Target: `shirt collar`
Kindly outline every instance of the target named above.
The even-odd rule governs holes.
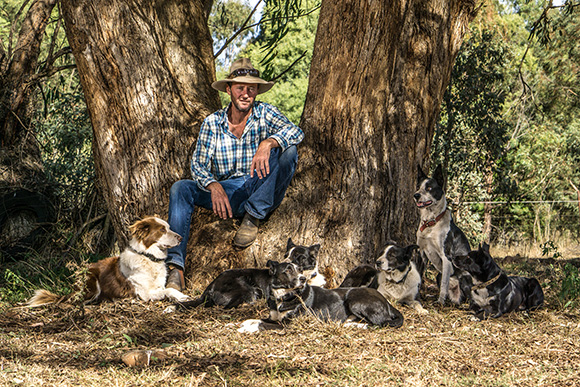
[[[230,108],[232,104],[231,101],[226,107],[222,108],[219,113],[220,118],[219,123],[225,132],[229,131],[227,113]],[[262,114],[261,101],[255,101],[252,108],[252,113],[248,119],[248,123],[250,123],[261,118]]]

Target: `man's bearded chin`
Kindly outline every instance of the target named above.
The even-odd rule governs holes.
[[[252,106],[253,105],[249,105],[247,108],[243,108],[243,110],[236,101],[232,99],[232,102],[234,106],[235,106],[237,110],[243,113],[249,112],[251,110]]]

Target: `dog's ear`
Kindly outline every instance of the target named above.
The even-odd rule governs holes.
[[[417,187],[419,187],[419,186],[423,180],[425,180],[427,177],[418,163],[417,165]]]
[[[293,239],[289,238],[287,243],[286,250],[287,251],[291,249],[291,248],[295,246],[295,245],[292,240]]]
[[[484,252],[488,254],[490,254],[489,250],[490,248],[490,247],[486,242],[482,242],[481,247],[480,249]]]
[[[129,230],[132,236],[137,238],[137,239],[141,240],[145,239],[145,238],[149,231],[150,225],[148,221],[144,220],[139,220],[129,226]]]
[[[270,269],[269,270],[270,275],[274,275],[277,267],[278,267],[279,263],[277,261],[269,260],[268,260],[266,264],[266,267]]]
[[[320,248],[320,244],[316,244],[309,247],[310,254],[315,257],[317,256]]]
[[[445,180],[441,164],[439,164],[436,169],[433,177],[440,187],[444,190],[445,190]]]
[[[407,246],[405,250],[406,255],[411,255],[414,251],[419,249],[419,246],[414,244]]]

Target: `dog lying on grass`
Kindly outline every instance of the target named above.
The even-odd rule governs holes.
[[[308,285],[305,276],[301,274],[296,265],[289,263],[268,262],[272,276],[271,286],[272,290],[268,303],[270,314],[267,320],[248,320],[242,324],[242,332],[253,332],[280,326],[276,324],[286,323],[298,316],[306,314],[311,314],[323,321],[354,322],[359,321],[373,325],[383,327],[387,326],[397,328],[403,324],[403,316],[397,309],[393,308],[385,298],[375,289],[365,287],[328,289]]]
[[[178,245],[182,238],[176,233],[170,230],[168,223],[157,217],[147,217],[136,222],[129,227],[131,238],[129,245],[119,256],[111,257],[100,260],[89,265],[84,297],[86,303],[97,303],[103,300],[110,300],[133,297],[146,301],[153,301],[168,298],[179,301],[186,301],[190,297],[177,290],[165,287],[167,272],[165,261],[167,257],[167,249]],[[28,306],[35,307],[58,302],[64,300],[67,296],[62,297],[45,290],[37,290],[32,298],[27,302]]]
[[[390,241],[383,250],[376,262],[374,267],[370,265],[362,265],[355,268],[347,274],[340,287],[369,287],[375,289],[388,299],[394,299],[399,303],[408,305],[414,309],[419,313],[424,314],[429,313],[422,306],[419,300],[419,292],[421,285],[422,259],[414,251],[418,249],[418,245],[412,245],[405,247],[400,247]]]
[[[269,299],[271,292],[271,269],[246,268],[248,269],[230,269],[219,274],[207,287],[199,298],[191,301],[180,303],[180,307],[188,309],[202,305],[206,307],[221,306],[226,309],[234,308],[245,303],[253,303],[260,299]],[[318,284],[325,284],[324,277],[318,273],[317,256],[321,245],[304,246],[296,245],[289,239],[284,257],[285,261],[294,263],[303,274],[311,281]]]
[[[479,320],[490,317],[496,318],[513,311],[523,311],[539,309],[544,301],[544,295],[540,284],[536,278],[531,278],[506,275],[489,254],[489,245],[483,243],[478,250],[472,251],[467,255],[458,257],[454,262],[457,267],[470,273],[474,283],[471,289],[471,297],[470,308]]]

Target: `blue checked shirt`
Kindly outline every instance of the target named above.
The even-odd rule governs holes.
[[[228,107],[221,109],[207,117],[202,124],[191,163],[191,171],[193,180],[203,189],[213,182],[250,174],[251,161],[261,142],[266,139],[271,138],[275,139],[284,151],[290,146],[299,144],[304,137],[303,131],[298,127],[290,122],[277,108],[267,103],[256,101],[253,106],[252,112],[247,121],[243,134],[239,139],[229,131],[227,115]]]

